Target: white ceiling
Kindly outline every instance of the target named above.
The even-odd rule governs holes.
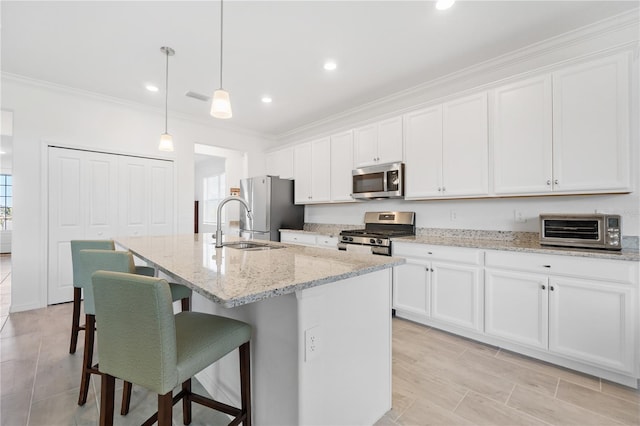
[[[482,61],[638,6],[639,1],[458,1],[449,11],[436,11],[433,1],[249,1],[227,0],[224,4],[224,87],[230,92],[234,115],[229,124],[275,137],[302,126],[433,79]],[[217,121],[209,115],[210,104],[186,97],[184,92],[193,91],[210,96],[219,84],[219,1],[121,1],[101,1],[43,2],[2,0],[1,5],[1,25],[2,71],[163,108],[165,59],[159,48],[166,45],[176,49],[176,55],[170,58],[169,110]],[[322,69],[323,63],[328,57],[336,60],[339,68],[331,74]],[[150,93],[143,87],[148,81],[161,87],[160,93]],[[264,93],[273,97],[273,104],[267,105],[259,102]]]

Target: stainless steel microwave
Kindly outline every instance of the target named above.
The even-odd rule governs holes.
[[[355,169],[352,172],[352,197],[356,199],[404,198],[404,164],[398,162],[371,166]]]
[[[540,244],[545,245],[591,248],[614,250],[621,250],[621,217],[617,215],[597,214],[540,214]]]

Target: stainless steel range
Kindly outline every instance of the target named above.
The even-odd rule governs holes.
[[[348,250],[350,246],[370,246],[373,254],[391,256],[391,237],[398,237],[415,235],[415,212],[367,212],[364,219],[365,225],[365,229],[345,230],[340,232],[340,241],[338,245],[339,250]]]

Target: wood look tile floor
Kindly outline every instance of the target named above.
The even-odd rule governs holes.
[[[539,361],[408,321],[393,318],[393,408],[376,426],[399,425],[640,425],[640,391],[567,369]]]
[[[393,319],[393,409],[378,422],[378,426],[403,425],[640,425],[640,392],[593,377],[561,368],[400,319]],[[96,425],[98,418],[100,379],[93,376],[88,402],[81,408],[77,404],[82,357],[82,344],[80,340],[75,356],[68,353],[71,311],[71,304],[67,303],[32,311],[9,314],[0,333],[0,425],[14,426],[29,425]],[[130,415],[122,417],[116,411],[115,420],[117,425],[139,425],[156,410],[156,397],[135,385]],[[222,425],[228,423],[228,417],[195,404],[193,425]],[[174,425],[181,425],[181,407],[179,403],[174,409]],[[0,286],[10,285],[10,277],[5,266],[2,271],[8,278]],[[199,384],[194,383],[194,388],[204,391]]]

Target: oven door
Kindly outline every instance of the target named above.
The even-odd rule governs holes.
[[[389,246],[373,246],[357,244],[353,244],[340,242],[337,244],[338,250],[346,251],[350,253],[372,254],[377,255],[391,256],[391,251]]]

